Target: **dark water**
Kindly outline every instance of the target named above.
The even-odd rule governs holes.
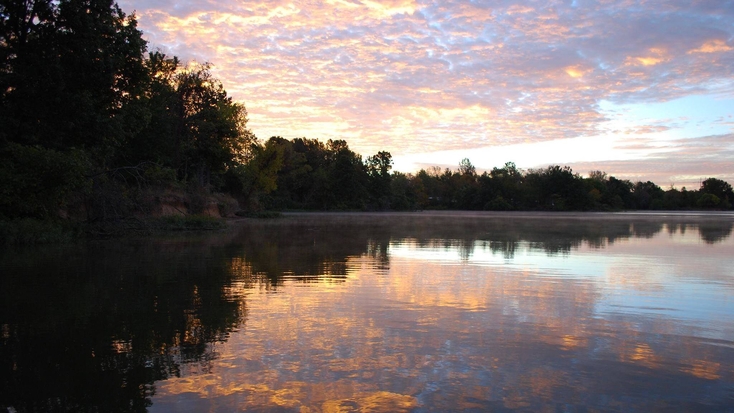
[[[79,245],[0,251],[0,411],[181,412],[283,411],[294,412],[407,411],[532,411],[567,412],[734,411],[734,215],[601,214],[553,215],[423,213],[386,215],[298,215],[270,221],[243,221],[223,232],[137,239],[100,241]]]

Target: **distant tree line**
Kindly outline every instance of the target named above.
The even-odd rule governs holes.
[[[567,166],[552,165],[544,168],[521,171],[511,162],[478,175],[468,159],[464,159],[457,171],[432,169],[428,171],[422,170],[416,176],[427,190],[428,201],[426,207],[478,210],[546,210],[550,211],[619,210],[668,210],[713,208],[730,209],[734,200],[731,184],[716,178],[709,178],[703,181],[699,190],[675,189],[664,190],[650,181],[633,183],[628,180],[620,180],[601,171],[591,171],[586,179]]]
[[[582,210],[731,208],[734,198],[730,184],[710,177],[697,190],[663,190],[652,182],[633,183],[596,172],[584,179],[567,167],[551,166],[544,169],[519,171],[512,162],[479,175],[469,160],[463,160],[456,171],[431,167],[414,175],[393,171],[390,152],[381,151],[364,159],[341,140],[321,141],[303,138],[288,140],[276,136],[261,143],[247,127],[247,110],[231,98],[206,64],[187,65],[158,51],[149,52],[134,15],[127,15],[111,0],[0,0],[0,215],[2,219],[72,216],[90,221],[108,221],[151,212],[166,196],[181,196],[189,213],[196,213],[213,201],[228,214],[237,209],[378,210],[455,209],[488,210]]]
[[[698,190],[673,189],[664,190],[652,182],[633,182],[618,179],[601,171],[592,171],[586,179],[566,166],[551,165],[545,168],[521,171],[512,161],[479,175],[469,159],[463,159],[456,170],[433,167],[411,175],[392,171],[392,158],[389,152],[381,151],[364,159],[349,149],[345,141],[329,141],[325,144],[318,141],[302,138],[289,140],[274,136],[265,144],[284,156],[275,181],[275,189],[261,198],[265,207],[275,209],[337,210],[342,209],[365,210],[397,210],[444,209],[510,211],[516,210],[575,211],[594,210],[731,209],[734,196],[731,185],[717,178],[705,179]]]

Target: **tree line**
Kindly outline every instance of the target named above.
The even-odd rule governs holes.
[[[207,64],[185,64],[176,57],[148,49],[134,15],[127,15],[111,0],[0,0],[0,215],[2,219],[72,216],[89,221],[106,221],[150,213],[167,197],[179,197],[189,213],[201,212],[214,201],[224,214],[240,209],[375,210],[458,209],[487,210],[583,210],[731,208],[734,197],[730,184],[710,177],[697,190],[663,190],[652,182],[633,183],[595,172],[585,179],[567,167],[551,166],[544,169],[520,171],[512,162],[479,175],[469,160],[462,161],[457,170],[430,168],[411,175],[393,171],[392,157],[386,150],[365,158],[351,150],[344,140],[286,139],[274,137],[262,142],[248,129],[246,106],[233,100]]]
[[[262,194],[261,201],[267,208],[276,209],[337,210],[342,209],[365,210],[399,210],[444,209],[506,211],[515,210],[580,211],[715,209],[731,209],[734,196],[731,185],[717,178],[708,178],[695,190],[669,188],[665,191],[653,182],[633,182],[616,178],[601,171],[591,171],[588,177],[583,177],[567,166],[552,165],[542,169],[519,170],[512,161],[479,174],[469,159],[463,159],[455,170],[436,167],[421,170],[415,174],[392,172],[392,158],[389,152],[381,151],[364,159],[349,149],[345,141],[329,141],[325,144],[318,141],[301,138],[291,140],[275,137],[267,141],[266,145],[275,149],[283,158],[275,180],[275,189],[267,194]]]

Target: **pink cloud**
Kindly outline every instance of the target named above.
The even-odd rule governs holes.
[[[734,35],[728,21],[734,20],[734,11],[717,1],[652,3],[643,1],[515,2],[414,1],[410,0],[372,1],[341,0],[311,1],[226,2],[126,0],[120,4],[127,11],[137,10],[140,25],[153,48],[158,47],[189,60],[210,61],[229,92],[247,105],[253,131],[262,138],[273,136],[347,139],[352,147],[366,155],[382,148],[398,154],[596,135],[605,128],[606,115],[599,109],[599,102],[657,102],[697,93],[732,93],[734,73],[734,50],[727,41]],[[673,125],[651,125],[658,133]]]
[[[734,171],[731,166],[734,165],[734,134],[728,134],[673,141],[667,148],[654,154],[635,160],[608,161],[588,163],[581,162],[571,163],[572,168],[577,172],[584,173],[591,170],[602,170],[621,179],[652,181],[663,187],[673,186],[680,188],[684,186],[690,189],[698,189],[701,181],[709,177],[714,177],[734,183]],[[639,145],[629,145],[624,148],[648,151],[652,148],[661,149],[649,140],[642,140]]]

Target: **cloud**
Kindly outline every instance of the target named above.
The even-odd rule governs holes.
[[[707,41],[699,47],[688,51],[688,54],[695,53],[719,53],[732,51],[732,47],[727,44],[724,40],[718,39],[714,39]]]
[[[598,103],[660,102],[696,93],[731,93],[734,88],[734,50],[730,43],[734,10],[718,1],[652,3],[632,0],[467,2],[463,1],[361,0],[240,2],[124,0],[120,5],[126,10],[136,10],[140,25],[152,48],[158,47],[183,58],[210,62],[230,93],[247,105],[253,131],[262,138],[273,136],[347,139],[352,147],[367,155],[383,148],[397,154],[593,136],[605,131],[607,116]],[[653,125],[660,130],[667,125]]]
[[[637,150],[652,154],[639,159],[607,161],[589,163],[585,162],[574,162],[569,165],[576,171],[582,173],[591,170],[602,170],[621,179],[652,181],[663,187],[674,186],[679,188],[684,186],[690,189],[698,189],[701,181],[709,177],[713,177],[734,183],[734,172],[731,167],[734,163],[734,133],[726,135],[706,136],[693,139],[682,139],[671,142],[669,146],[663,147],[651,141],[644,141],[635,146],[631,145],[625,148]],[[656,148],[658,153],[647,152]]]

